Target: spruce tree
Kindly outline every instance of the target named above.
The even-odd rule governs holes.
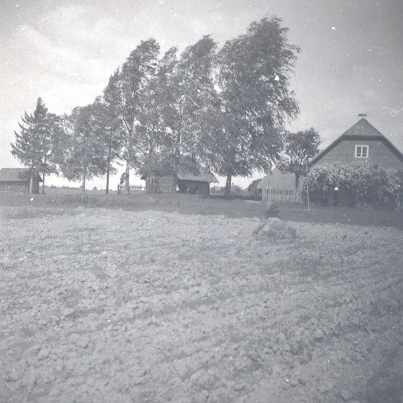
[[[30,181],[29,192],[32,193],[33,189],[33,180],[35,173],[37,173],[45,166],[42,164],[46,163],[46,156],[49,152],[51,145],[51,126],[48,117],[48,110],[41,98],[38,98],[36,108],[33,114],[25,113],[21,119],[22,123],[19,122],[20,132],[15,132],[15,143],[10,144],[12,148],[11,152],[21,163],[29,168],[30,172]]]

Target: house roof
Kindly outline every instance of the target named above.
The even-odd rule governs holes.
[[[190,172],[188,172],[182,171],[177,174],[178,179],[181,180],[195,181],[200,182],[219,183],[219,182],[213,174],[208,172],[203,172],[199,175],[195,175]]]
[[[291,173],[283,173],[278,168],[274,168],[269,175],[265,176],[257,185],[257,189],[266,189],[270,188],[281,189],[294,189],[295,185],[295,175]]]
[[[2,168],[0,171],[0,181],[9,182],[25,182],[30,179],[29,178],[29,169],[23,168]],[[42,179],[38,173],[35,174],[35,179],[39,181],[40,182],[42,182]]]
[[[341,142],[341,141],[346,140],[381,141],[403,162],[403,155],[387,138],[368,122],[365,118],[361,118],[358,122],[346,131],[327,147],[321,152],[311,161],[310,165],[314,165],[324,156]]]
[[[180,171],[176,176],[179,180],[183,180],[200,182],[219,183],[219,182],[213,174],[209,172],[202,172],[198,175],[196,175],[188,171]],[[145,175],[141,176],[142,181],[143,180],[144,180],[150,175]],[[154,175],[157,176],[165,176],[163,175]]]
[[[383,135],[373,126],[364,118],[361,118],[359,121],[350,128],[343,133],[342,136],[348,137],[363,136],[368,137],[366,136],[373,137],[383,137]]]

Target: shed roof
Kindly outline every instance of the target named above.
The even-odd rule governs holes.
[[[2,168],[0,171],[0,181],[9,182],[26,182],[29,178],[29,169],[25,168]],[[35,179],[39,181],[40,182],[42,182],[42,179],[38,173],[35,174]]]
[[[368,122],[365,118],[361,118],[358,122],[346,131],[327,147],[321,152],[311,161],[310,165],[314,165],[325,155],[335,147],[343,140],[362,140],[369,141],[373,140],[382,141],[390,150],[393,153],[403,162],[403,155],[387,138]]]
[[[177,174],[178,179],[181,180],[195,181],[200,182],[219,183],[219,182],[213,174],[208,172],[203,172],[198,175],[196,175],[190,172],[182,171]]]

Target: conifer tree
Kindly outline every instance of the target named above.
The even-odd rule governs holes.
[[[18,123],[20,128],[20,132],[15,132],[15,143],[11,145],[12,149],[11,153],[24,165],[28,167],[30,171],[30,181],[29,192],[32,193],[33,189],[33,180],[35,173],[42,172],[44,175],[50,171],[49,158],[52,148],[52,136],[55,122],[54,115],[48,114],[48,110],[41,98],[38,98],[36,108],[33,114],[25,113],[21,119],[23,123]]]

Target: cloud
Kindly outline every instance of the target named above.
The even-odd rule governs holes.
[[[119,64],[116,57],[120,45],[116,30],[112,31],[111,27],[116,25],[110,17],[103,17],[91,21],[91,13],[86,7],[78,6],[68,6],[48,13],[31,25],[26,24],[18,26],[8,40],[7,45],[0,49],[0,58],[5,61],[0,67],[0,84],[3,91],[8,94],[7,99],[0,100],[1,112],[16,117],[11,109],[25,110],[35,103],[36,97],[41,96],[50,108],[57,113],[67,112],[75,106],[92,102],[95,97],[101,93],[109,77]]]

